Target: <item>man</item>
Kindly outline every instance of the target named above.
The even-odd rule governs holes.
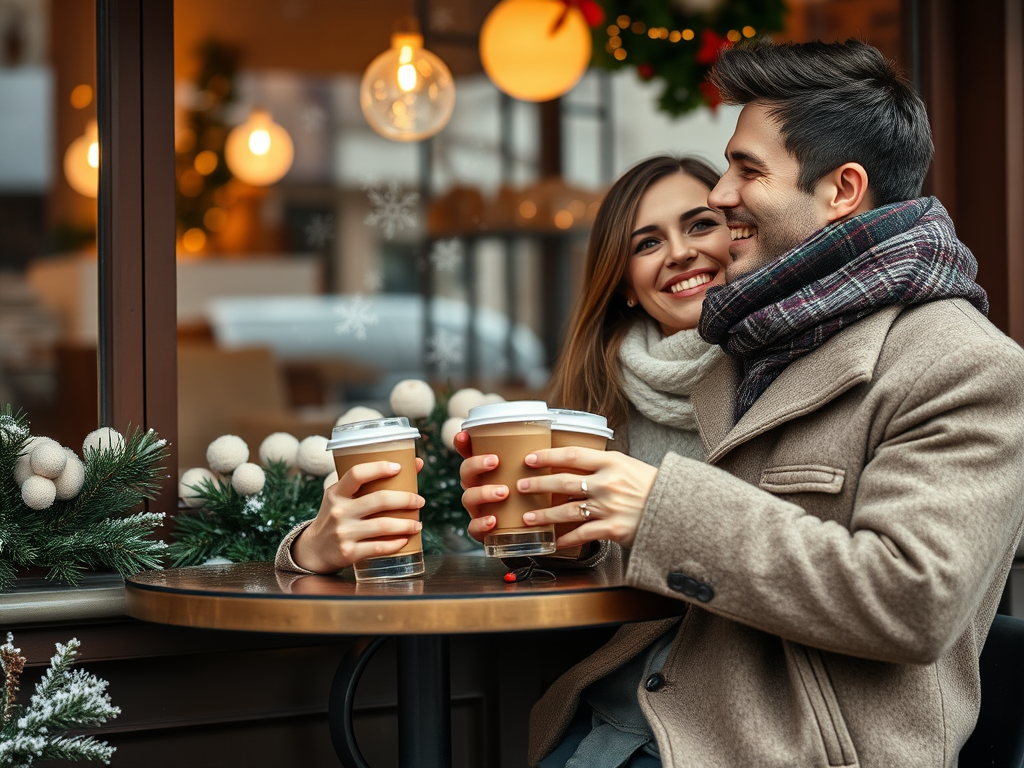
[[[537,464],[590,470],[588,518],[628,532],[617,539],[631,548],[627,582],[689,603],[678,629],[669,621],[625,626],[606,646],[558,680],[533,711],[530,758],[536,764],[558,745],[586,687],[627,663],[669,630],[675,635],[662,667],[636,693],[666,766],[845,766],[952,767],[975,724],[980,702],[978,661],[1024,521],[1024,353],[985,319],[986,295],[974,282],[976,264],[937,199],[918,197],[933,151],[924,106],[874,48],[851,40],[845,44],[759,45],[723,52],[712,77],[726,102],[745,105],[727,150],[728,169],[708,201],[724,212],[733,238],[727,286],[709,290],[700,322],[701,334],[730,355],[699,386],[692,398],[707,456],[706,464],[670,454],[663,460],[632,530],[613,506],[607,467],[616,459],[549,451]],[[537,522],[559,521],[558,508],[536,514]],[[543,480],[530,482],[529,491],[546,490]]]

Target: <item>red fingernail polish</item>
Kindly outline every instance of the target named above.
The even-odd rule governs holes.
[[[503,578],[505,582],[513,583],[517,580],[515,573],[511,572],[505,574]]]

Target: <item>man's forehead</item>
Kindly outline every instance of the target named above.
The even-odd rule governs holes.
[[[788,156],[776,121],[767,106],[759,103],[745,105],[739,116],[736,128],[726,147],[725,156],[729,162],[741,162],[761,166],[767,166],[770,160],[780,160],[779,155]]]

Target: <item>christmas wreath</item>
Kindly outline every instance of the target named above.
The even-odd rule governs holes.
[[[717,107],[721,100],[716,88],[707,81],[707,76],[723,47],[783,29],[783,18],[786,8],[784,0],[618,0],[596,0],[606,13],[603,22],[592,27],[593,65],[612,70],[634,67],[642,80],[662,82],[663,86],[658,102],[659,109],[677,117],[700,106]]]

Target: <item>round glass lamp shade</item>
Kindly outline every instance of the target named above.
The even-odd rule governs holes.
[[[369,125],[384,138],[400,141],[412,141],[426,139],[438,133],[450,120],[455,104],[455,90],[453,78],[447,66],[437,56],[423,48],[422,35],[410,33],[399,33],[392,36],[392,47],[375,58],[364,72],[360,89],[360,101],[363,114]]]
[[[581,11],[556,0],[502,0],[491,11],[484,21],[480,36],[480,56],[485,71],[497,88],[514,98],[536,102],[547,101],[561,96],[572,88],[584,74],[591,59],[591,32]],[[564,14],[562,24],[554,29]]]
[[[96,198],[98,193],[99,171],[99,155],[98,130],[96,121],[92,119],[87,126],[86,133],[73,141],[65,152],[63,163],[65,176],[70,186],[77,192],[85,197]]]
[[[230,132],[225,143],[225,160],[232,174],[240,180],[254,186],[267,186],[280,180],[291,167],[294,156],[294,146],[291,138],[284,128],[273,122],[269,114],[262,110],[253,110],[248,119]]]

